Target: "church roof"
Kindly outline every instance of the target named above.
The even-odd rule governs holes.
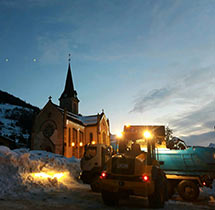
[[[90,116],[79,116],[79,120],[80,118],[82,122],[86,125],[92,125],[97,124],[98,120],[98,116],[96,115],[92,115]]]
[[[96,125],[98,122],[102,117],[104,113],[96,115],[91,115],[87,116],[77,115],[71,112],[67,111],[67,118],[72,121],[82,125],[85,126],[89,126]],[[61,113],[64,114],[64,109],[63,109],[60,107],[54,104]]]
[[[73,80],[72,81],[72,76],[70,64],[69,63],[68,69],[66,81],[65,86],[63,93],[62,93],[60,98],[65,97],[77,97],[77,93],[74,89]]]

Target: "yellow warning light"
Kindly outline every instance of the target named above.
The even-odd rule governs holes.
[[[95,144],[97,142],[93,141],[92,140],[91,144]]]
[[[143,134],[146,139],[148,139],[152,138],[152,134],[148,131],[145,131],[144,134]]]

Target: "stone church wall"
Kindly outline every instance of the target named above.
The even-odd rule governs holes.
[[[45,150],[59,154],[62,154],[63,150],[63,116],[50,101],[48,103],[41,112],[40,112],[35,121],[32,136],[32,149],[43,150]]]

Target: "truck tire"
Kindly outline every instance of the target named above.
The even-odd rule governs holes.
[[[103,191],[101,192],[103,201],[105,205],[110,206],[114,206],[118,205],[119,199],[118,194],[116,193],[105,191]]]
[[[157,179],[155,181],[155,187],[154,191],[152,195],[148,196],[149,206],[153,208],[163,208],[165,203],[166,197],[166,191],[167,187],[166,180],[164,180],[164,177],[160,176],[161,177],[157,177]]]
[[[185,200],[188,201],[192,201],[197,199],[199,195],[199,188],[197,184],[195,182],[186,180],[182,180],[178,185],[178,192],[181,197]]]

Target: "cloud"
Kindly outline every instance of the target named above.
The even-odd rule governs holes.
[[[182,135],[186,135],[186,134],[190,135],[195,134],[202,134],[200,133],[211,131],[215,125],[215,100],[213,100],[204,106],[199,108],[200,109],[195,110],[182,114],[179,115],[169,121],[169,126],[175,130]]]
[[[47,35],[45,35],[37,38],[38,46],[39,51],[41,55],[40,58],[40,62],[43,63],[48,64],[46,63],[55,64],[60,63],[67,58],[69,53],[71,53],[73,49],[77,47],[69,38],[63,36],[55,37],[54,39]]]
[[[60,10],[48,15],[38,17],[41,24],[53,24],[56,29],[53,34],[58,33],[58,28],[62,29],[67,24],[66,32],[71,31],[67,35],[67,39],[71,39],[82,46],[88,46],[83,48],[79,47],[79,51],[74,50],[76,54],[86,60],[103,61],[128,60],[132,58],[137,58],[142,59],[143,57],[155,58],[154,52],[159,59],[163,56],[169,60],[178,58],[180,55],[184,59],[187,59],[187,54],[192,55],[196,53],[190,53],[191,49],[189,45],[185,53],[183,43],[178,46],[177,37],[184,39],[183,34],[184,32],[191,34],[188,30],[183,30],[180,20],[184,23],[184,19],[188,21],[184,16],[184,12],[188,13],[193,7],[186,7],[185,1],[178,1],[162,3],[158,1],[154,2],[136,1],[134,4],[129,1],[118,2],[112,1],[65,1],[63,5],[64,9],[62,13]],[[42,5],[42,2],[54,2],[49,0],[29,0],[32,5]],[[178,35],[179,31],[175,30],[180,26],[182,35]],[[75,26],[76,30],[69,31]],[[208,54],[208,47],[204,45]],[[63,6],[59,2],[54,5],[59,5]],[[179,46],[184,49],[178,50]],[[183,56],[186,52],[186,58]],[[190,38],[189,43],[193,40]],[[56,41],[53,38],[53,43]],[[196,52],[196,47],[193,48]],[[195,14],[199,14],[197,11]],[[171,44],[169,43],[171,39]]]
[[[144,112],[148,110],[152,109],[166,103],[166,101],[170,100],[173,95],[175,95],[175,91],[178,90],[172,87],[163,87],[165,88],[155,89],[151,90],[148,94],[141,96],[139,96],[136,100],[133,109],[132,108],[131,112]]]
[[[215,98],[214,90],[215,76],[214,72],[215,66],[207,66],[209,67],[195,69],[185,73],[182,77],[178,78],[170,78],[169,84],[165,86],[158,89],[154,89],[150,90],[146,95],[146,90],[142,90],[138,95],[134,101],[134,104],[131,112],[142,113],[158,108],[162,109],[165,107],[175,106],[175,104],[183,106],[187,104],[187,108],[194,106],[200,106],[204,105],[210,101],[211,99]]]
[[[208,132],[198,135],[194,135],[183,137],[182,135],[181,139],[185,140],[186,143],[190,146],[209,146],[210,143],[215,143],[215,133],[213,130],[212,132]]]
[[[147,91],[143,90],[138,95],[134,101],[132,110],[130,111],[134,114],[141,114],[144,116],[150,116],[153,118],[153,122],[159,122],[163,124],[167,124],[174,131],[174,135],[179,136],[187,136],[199,135],[203,133],[211,132],[211,131],[215,125],[215,94],[214,92],[215,76],[214,66],[207,66],[209,67],[200,68],[191,70],[178,79],[172,79],[172,82],[165,86],[158,89],[154,89],[150,90],[147,94],[143,94]]]

